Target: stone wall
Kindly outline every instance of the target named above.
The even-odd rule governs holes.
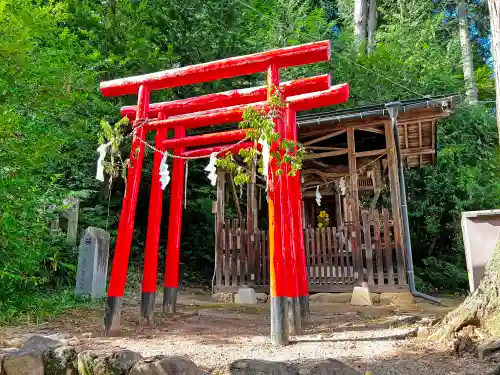
[[[22,343],[16,341],[17,348],[0,348],[0,375],[208,375],[208,371],[201,369],[187,357],[159,355],[153,357],[143,358],[141,354],[128,350],[117,350],[108,352],[87,350],[78,352],[70,340],[55,336],[47,336],[35,335],[28,338]],[[345,375],[358,375],[359,373],[350,367],[338,361],[332,359],[314,360],[306,360],[296,363],[275,362],[252,359],[242,359],[232,363],[222,370],[211,372],[218,375]]]

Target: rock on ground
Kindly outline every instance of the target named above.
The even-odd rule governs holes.
[[[298,369],[293,365],[282,362],[276,362],[251,359],[243,359],[232,362],[225,371],[225,375],[299,375]]]
[[[310,302],[325,303],[349,303],[351,299],[351,293],[317,293],[315,294],[310,296]]]
[[[234,294],[232,293],[217,293],[212,295],[212,299],[217,302],[230,303],[234,303]]]
[[[244,359],[235,361],[229,365],[225,372],[226,375],[313,375],[359,375],[359,373],[342,362],[333,359],[317,360],[307,360],[296,363],[289,363],[250,359]]]
[[[196,364],[186,357],[169,357],[160,355],[144,359],[136,363],[130,372],[130,375],[199,375],[200,371]]]
[[[143,358],[139,353],[128,350],[122,350],[111,353],[105,353],[93,351],[84,351],[79,353],[77,362],[80,375],[123,375],[128,374],[131,368],[139,361]]]
[[[3,365],[3,370],[5,375],[44,375],[44,370],[43,357],[40,351],[29,349],[17,349],[9,352],[4,356]]]
[[[69,346],[61,346],[59,347],[53,348],[46,350],[43,354],[43,359],[45,375],[67,375],[69,371],[71,373],[76,373],[77,365],[77,355],[76,351],[73,347]]]

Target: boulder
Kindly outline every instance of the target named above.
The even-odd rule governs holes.
[[[317,293],[315,294],[310,296],[310,302],[321,303],[349,303],[351,300],[352,293]]]
[[[212,299],[217,302],[228,303],[234,303],[234,294],[232,293],[217,293],[212,295]]]
[[[260,303],[266,303],[268,300],[268,294],[264,293],[256,293],[257,302]]]
[[[112,353],[101,353],[93,351],[85,351],[78,354],[77,364],[78,370],[80,375],[126,375],[135,364],[143,358],[139,353],[128,350],[120,350]]]
[[[242,359],[234,361],[230,364],[225,372],[226,375],[299,375],[299,369],[290,364],[282,362],[276,362],[252,359]]]
[[[3,373],[6,375],[44,375],[44,371],[43,356],[41,351],[29,349],[19,349],[10,351],[3,357]]]
[[[257,299],[256,294],[253,288],[243,287],[245,288],[240,288],[238,293],[235,295],[235,299],[234,302],[238,304],[257,304]]]
[[[364,284],[361,286],[356,286],[354,287],[350,303],[354,306],[371,306],[373,305],[373,301],[372,301],[369,289],[366,283],[362,283]]]
[[[33,335],[27,339],[22,347],[24,349],[43,351],[61,346],[67,345],[67,340],[60,338],[56,336],[50,337],[39,335]]]
[[[300,363],[299,370],[299,375],[360,375],[360,373],[354,369],[347,365],[339,361],[332,359],[325,359],[323,360],[308,360]]]
[[[159,355],[141,360],[134,365],[129,374],[132,375],[199,375],[200,371],[194,362],[192,362],[189,358],[185,357],[173,356],[171,357]]]
[[[53,348],[46,350],[43,354],[43,360],[45,372],[45,375],[66,375],[69,373],[76,373],[77,363],[77,355],[76,351],[73,347],[69,346],[61,346]]]
[[[414,304],[414,300],[413,295],[409,292],[401,292],[397,293],[380,293],[380,303],[383,304],[398,306],[398,307],[413,306]]]

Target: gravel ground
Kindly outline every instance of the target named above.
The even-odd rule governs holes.
[[[124,348],[140,352],[144,357],[158,354],[187,355],[202,368],[214,372],[224,367],[235,360],[244,358],[293,362],[308,359],[334,358],[362,371],[370,370],[376,375],[418,375],[431,374],[442,375],[457,374],[461,375],[486,374],[494,368],[495,363],[471,358],[456,358],[447,354],[446,348],[441,348],[407,336],[415,331],[415,325],[408,323],[416,317],[442,314],[447,310],[431,311],[421,306],[411,306],[406,309],[381,306],[366,308],[355,308],[347,304],[312,304],[312,321],[298,337],[292,337],[292,344],[285,347],[273,347],[268,338],[270,330],[269,306],[265,304],[253,306],[220,305],[207,302],[205,297],[184,295],[179,299],[179,316],[157,321],[154,326],[138,325],[138,309],[136,300],[126,300],[122,312],[122,335],[118,337],[105,337],[101,335],[102,311],[94,309],[73,310],[40,326],[14,327],[6,330],[7,338],[35,332],[47,334],[61,333],[70,337],[73,344],[83,349],[103,349]]]

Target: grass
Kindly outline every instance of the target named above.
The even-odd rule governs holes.
[[[34,293],[18,296],[15,303],[8,304],[0,304],[0,326],[26,324],[39,324],[48,318],[62,314],[67,310],[78,307],[90,307],[102,305],[102,300],[98,300],[92,301],[88,298],[77,298],[74,293],[74,288],[69,287],[50,293]]]

